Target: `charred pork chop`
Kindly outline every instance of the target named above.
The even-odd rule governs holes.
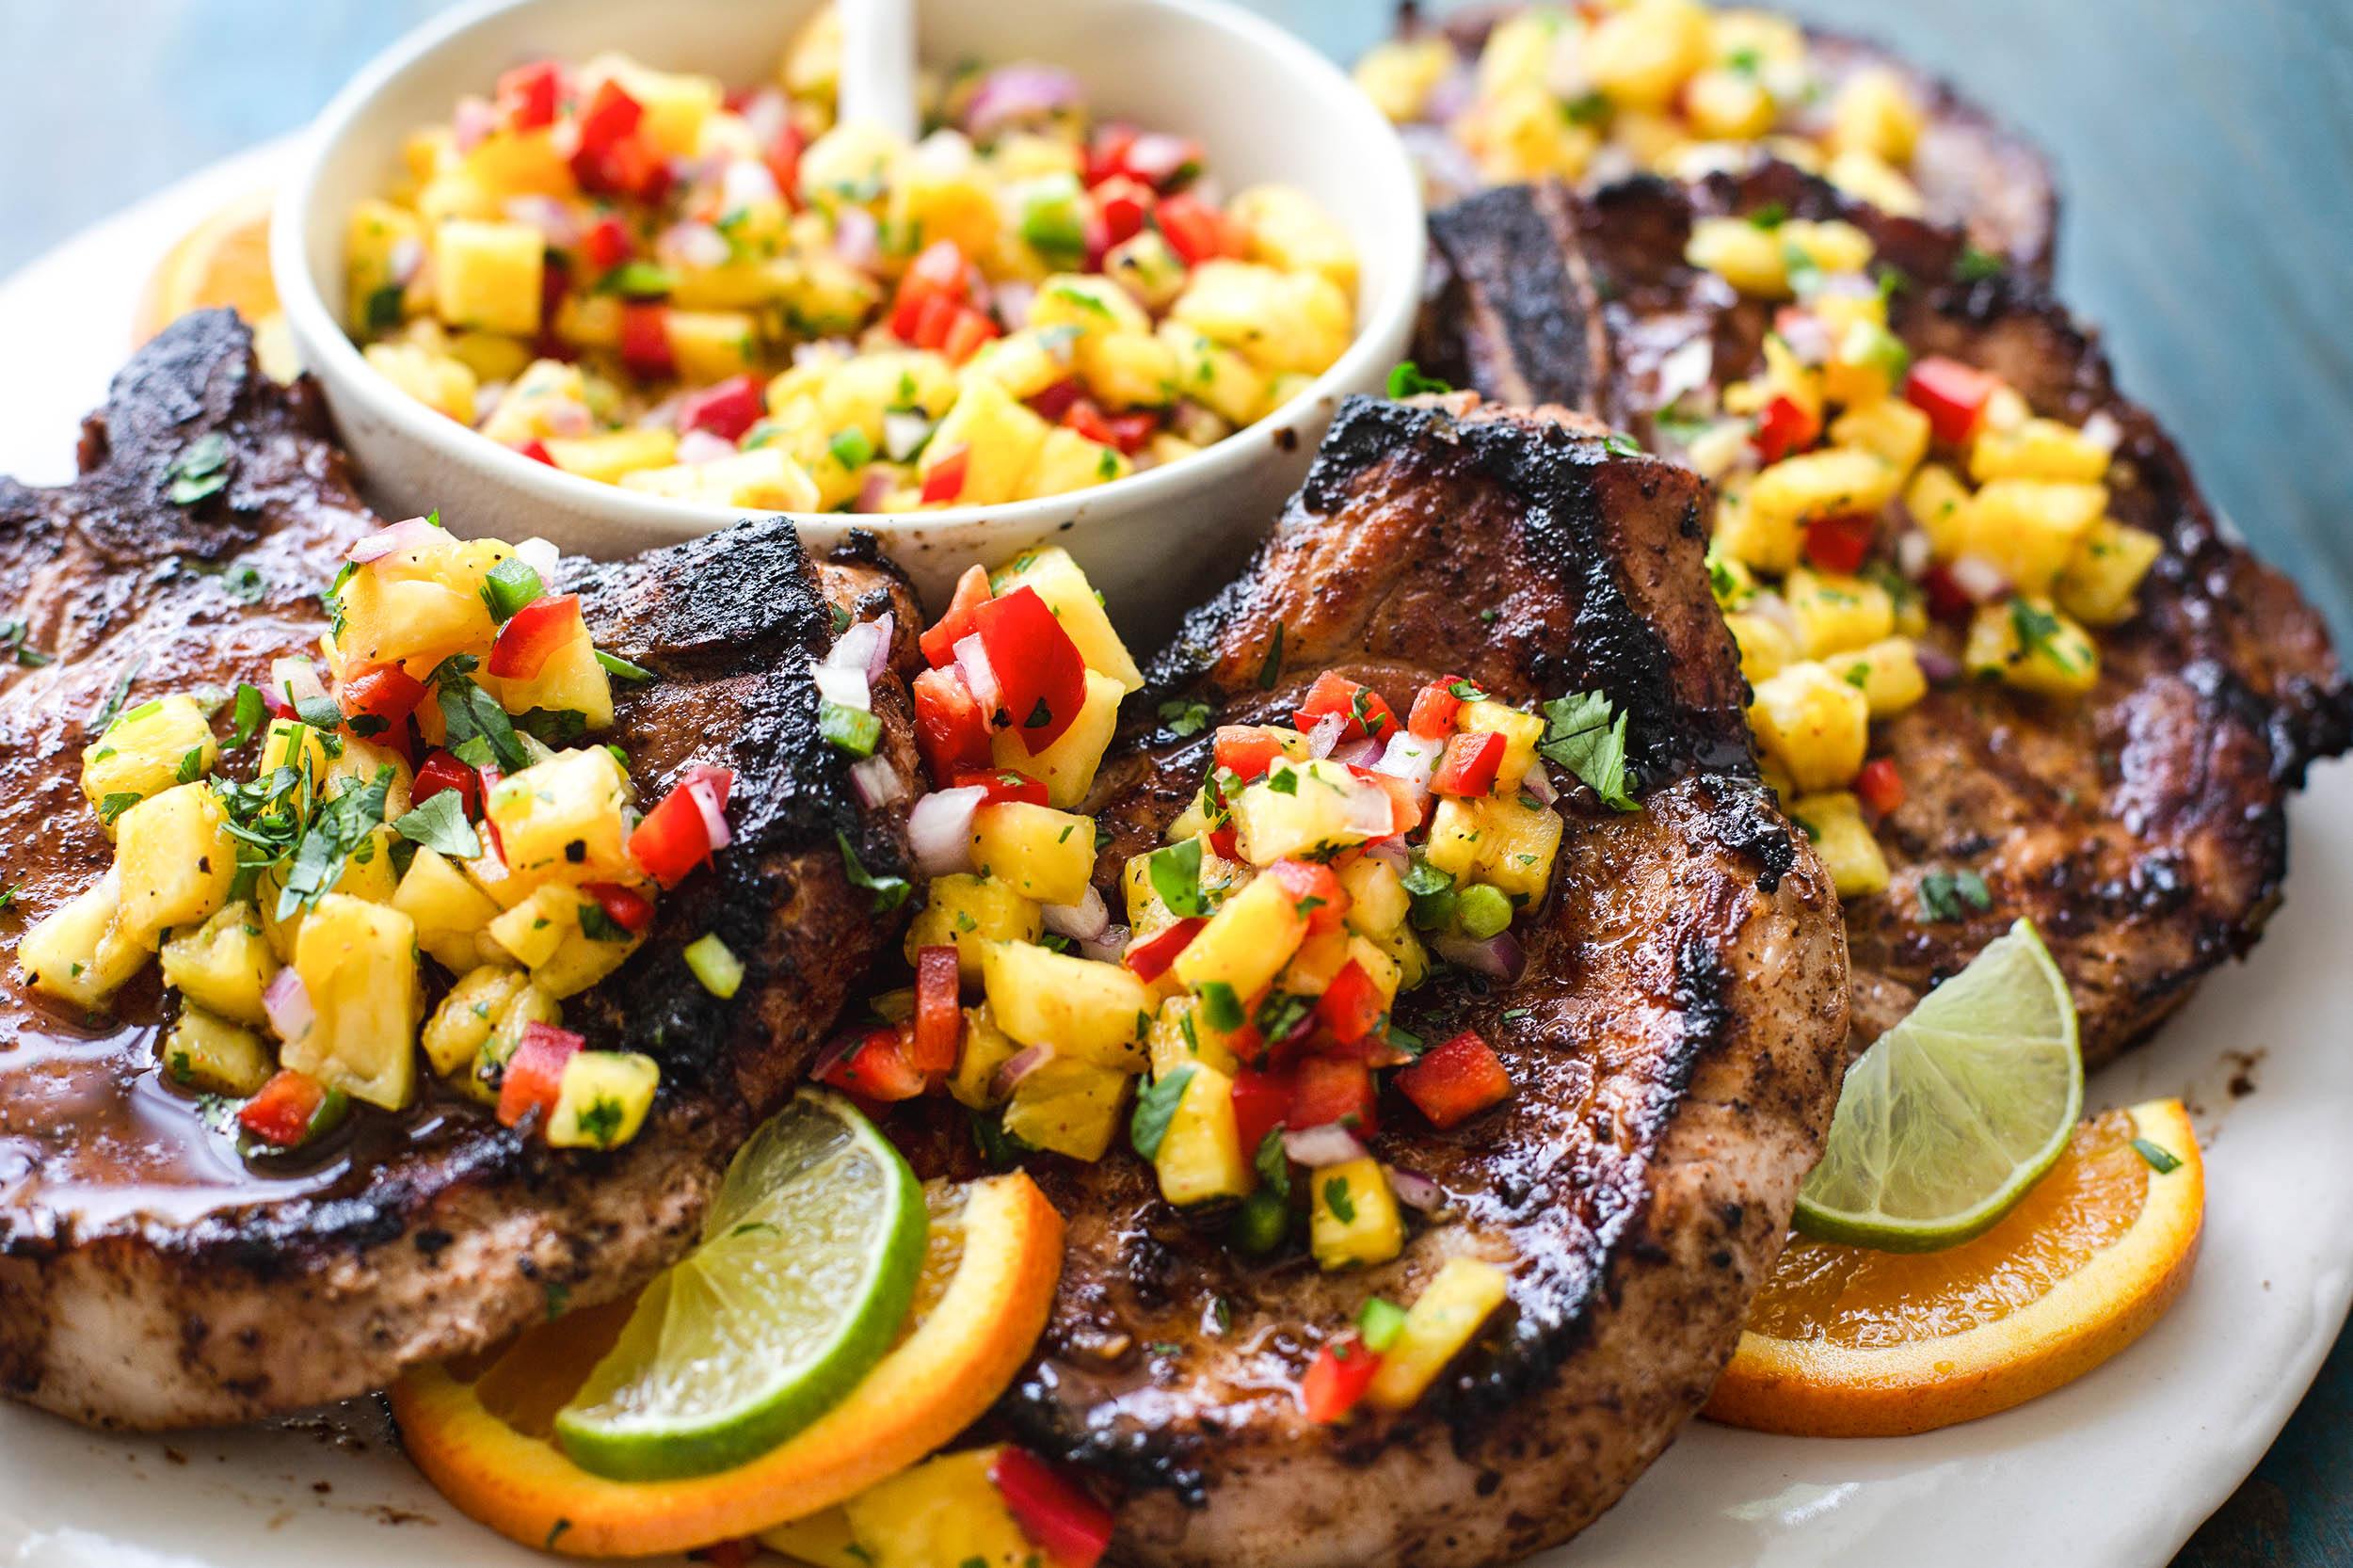
[[[1696,1410],[1734,1346],[1752,1291],[1779,1249],[1800,1179],[1816,1160],[1833,1107],[1847,1021],[1841,931],[1827,879],[1760,786],[1745,731],[1738,664],[1702,571],[1705,487],[1672,464],[1613,454],[1598,426],[1554,410],[1516,413],[1353,400],[1344,406],[1305,486],[1247,572],[1189,619],[1132,702],[1090,804],[1110,835],[1098,878],[1154,844],[1202,780],[1211,740],[1156,727],[1161,703],[1205,703],[1227,724],[1287,716],[1320,671],[1335,670],[1400,704],[1442,672],[1461,674],[1507,703],[1598,690],[1625,712],[1639,810],[1572,805],[1555,877],[1516,985],[1438,979],[1401,1002],[1404,1024],[1430,1041],[1471,1026],[1494,1043],[1518,1088],[1508,1105],[1443,1134],[1395,1104],[1370,1143],[1381,1160],[1435,1182],[1444,1205],[1395,1261],[1358,1273],[1322,1274],[1305,1258],[1257,1264],[1228,1248],[1221,1218],[1181,1214],[1160,1200],[1149,1167],[1123,1154],[1088,1165],[1043,1156],[1033,1169],[1069,1222],[1069,1251],[1050,1327],[998,1414],[1025,1443],[1126,1485],[1116,1556],[1146,1564],[1438,1568],[1499,1561],[1571,1535],[1609,1505]],[[1511,1272],[1510,1304],[1420,1403],[1402,1415],[1327,1429],[1301,1414],[1299,1376],[1370,1292],[1407,1302],[1450,1256],[1488,1258]]]
[[[1847,905],[1858,1042],[1873,1039],[2022,915],[2035,918],[2072,984],[2088,1064],[2105,1062],[2181,1005],[2208,968],[2250,948],[2279,900],[2286,869],[2285,801],[2313,760],[2341,754],[2353,737],[2353,698],[2321,620],[2288,581],[2224,535],[2174,445],[2147,410],[2121,396],[2099,345],[2031,277],[1968,264],[1960,232],[1880,214],[1783,165],[1687,187],[1639,180],[1580,200],[1553,185],[1491,190],[1433,217],[1433,232],[1467,281],[1434,311],[1424,341],[1433,367],[1490,393],[1557,398],[1659,445],[1654,413],[1676,392],[1661,381],[1678,350],[1704,341],[1717,388],[1754,373],[1772,311],[1683,260],[1694,218],[1721,213],[1845,219],[1865,230],[1898,280],[1888,325],[1916,356],[1942,355],[1997,374],[2040,413],[2075,426],[2104,416],[2120,437],[2107,481],[2110,515],[2163,540],[2131,618],[2100,633],[2101,682],[2080,702],[2051,701],[1999,685],[1947,684],[1880,728],[1872,750],[1896,759],[1908,792],[1877,831],[1894,883]],[[1983,906],[1933,911],[1922,897],[1925,878],[1977,872],[1992,897]]]
[[[1800,115],[1800,133],[1817,136],[1827,120],[1820,107],[1833,102],[1842,84],[1865,70],[1891,74],[1920,110],[1923,123],[1905,173],[1914,184],[1929,220],[1964,228],[1971,244],[2041,278],[2051,274],[2058,201],[2053,172],[2039,152],[1946,83],[1867,40],[1810,26],[1804,30],[1807,104],[1817,106]],[[1467,7],[1448,16],[1441,29],[1469,70],[1497,24],[1527,8],[1513,4]],[[1423,159],[1433,205],[1468,196],[1481,183],[1476,166],[1459,156]],[[1763,158],[1753,144],[1706,143],[1694,153],[1720,168],[1726,154]],[[1586,178],[1597,182],[1621,177],[1634,166],[1597,155]]]
[[[408,1366],[488,1345],[525,1322],[629,1290],[691,1246],[703,1207],[742,1138],[790,1090],[856,976],[892,935],[848,879],[835,834],[846,834],[877,874],[904,868],[902,812],[861,807],[841,753],[820,740],[808,661],[830,646],[840,616],[893,612],[910,650],[913,596],[873,554],[813,563],[780,520],[573,573],[599,644],[656,675],[618,693],[617,733],[648,796],[691,762],[735,768],[734,845],[662,902],[650,936],[617,975],[574,1001],[572,1022],[597,1044],[645,1051],[662,1064],[663,1094],[637,1141],[609,1155],[552,1150],[454,1096],[431,1097],[400,1115],[364,1110],[296,1169],[244,1160],[155,1069],[160,999],[152,970],[104,1017],[68,1016],[11,977],[0,998],[0,1387],[85,1423],[148,1429],[244,1419],[377,1388]],[[270,657],[315,641],[325,626],[318,595],[352,541],[379,525],[357,500],[308,389],[279,390],[255,369],[247,331],[223,312],[184,320],[140,351],[86,428],[80,479],[52,491],[0,483],[0,578],[27,650],[0,693],[0,879],[15,892],[8,922],[43,915],[103,871],[109,848],[79,796],[80,752],[101,709],[168,691],[265,681]],[[724,1002],[694,982],[680,949],[714,930],[748,967],[737,996]],[[167,499],[184,454],[216,438],[227,486],[186,505]],[[875,688],[888,755],[910,776],[914,760],[904,692],[888,678]]]

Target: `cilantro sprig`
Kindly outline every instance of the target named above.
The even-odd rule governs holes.
[[[1567,769],[1594,792],[1604,803],[1619,810],[1638,810],[1641,804],[1628,793],[1626,767],[1626,715],[1616,712],[1606,696],[1591,692],[1572,694],[1543,705],[1547,728],[1538,749],[1543,757]]]

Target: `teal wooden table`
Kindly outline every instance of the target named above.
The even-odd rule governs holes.
[[[1956,78],[2055,154],[2067,196],[2058,280],[2069,302],[2105,326],[2125,386],[2170,423],[2214,499],[2353,638],[2353,316],[2345,287],[2353,252],[2353,7],[2343,0],[1802,0],[1801,14],[1880,37]],[[0,0],[0,277],[88,222],[178,176],[306,120],[360,62],[447,0]],[[2264,1464],[2177,1557],[2175,1568],[2327,1568],[2353,1562],[2353,1334],[2345,1336]],[[1257,0],[1256,8],[1345,59],[1380,36],[1388,15],[1380,0]]]

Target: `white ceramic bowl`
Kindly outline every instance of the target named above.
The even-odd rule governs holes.
[[[1043,59],[1076,72],[1096,113],[1197,136],[1225,190],[1273,180],[1302,186],[1352,234],[1361,262],[1357,338],[1340,360],[1284,408],[1212,448],[1120,481],[1060,497],[893,518],[811,513],[797,520],[812,549],[828,548],[852,527],[872,528],[936,604],[964,567],[1050,539],[1071,550],[1131,634],[1158,637],[1200,591],[1229,573],[1295,487],[1341,396],[1378,390],[1409,342],[1426,244],[1416,173],[1389,126],[1336,67],[1279,28],[1217,0],[919,0],[920,52],[930,61]],[[816,0],[482,0],[438,18],[371,64],[325,112],[274,215],[273,273],[305,365],[321,382],[371,495],[396,514],[438,508],[462,532],[546,536],[568,550],[607,557],[712,530],[741,514],[593,483],[520,456],[405,397],[369,365],[343,330],[344,222],[353,204],[395,181],[403,136],[420,125],[446,120],[460,93],[486,92],[501,70],[535,56],[579,60],[619,47],[658,68],[709,72],[734,85],[763,80]]]

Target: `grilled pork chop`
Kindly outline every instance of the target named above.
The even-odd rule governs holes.
[[[734,846],[664,899],[647,941],[619,973],[567,1008],[592,1045],[652,1054],[664,1075],[655,1112],[635,1143],[610,1154],[554,1151],[445,1095],[397,1116],[362,1108],[328,1144],[295,1162],[246,1163],[154,1070],[162,1002],[151,969],[104,1018],[68,1016],[10,975],[0,993],[0,1387],[85,1423],[147,1429],[244,1419],[377,1388],[408,1366],[481,1347],[570,1303],[584,1306],[634,1287],[692,1245],[703,1207],[742,1138],[789,1091],[864,964],[893,938],[848,878],[834,835],[845,832],[875,872],[904,871],[903,813],[861,808],[840,753],[820,739],[808,664],[834,637],[833,611],[896,614],[902,657],[912,652],[913,596],[873,554],[817,564],[779,520],[572,574],[599,644],[657,676],[617,692],[617,730],[641,792],[650,797],[689,762],[734,767]],[[124,700],[265,679],[270,657],[313,642],[326,628],[317,595],[350,543],[378,525],[356,498],[309,389],[279,390],[255,368],[246,329],[222,312],[182,321],[138,353],[86,429],[79,480],[46,492],[0,481],[0,591],[53,664],[8,670],[0,711],[0,881],[15,889],[7,939],[97,877],[110,855],[78,786],[79,754],[110,694]],[[175,460],[215,435],[226,444],[227,488],[187,506],[165,500]],[[713,930],[747,963],[744,987],[724,1002],[691,979],[680,949]],[[888,678],[875,686],[885,750],[908,777],[915,763],[904,692]]]
[[[1896,758],[1907,798],[1878,832],[1894,884],[1847,905],[1858,1044],[1873,1039],[2022,915],[2035,918],[2072,984],[2088,1065],[2106,1061],[2180,1006],[2207,969],[2252,946],[2280,898],[2286,867],[2285,801],[2313,760],[2341,754],[2353,737],[2353,698],[2321,620],[2287,581],[2223,535],[2178,451],[2149,412],[2121,396],[2098,344],[2031,277],[1960,266],[1966,241],[1957,232],[1881,215],[1783,165],[1686,187],[1638,180],[1581,200],[1553,185],[1491,190],[1433,218],[1433,232],[1467,284],[1438,304],[1424,337],[1428,362],[1491,394],[1557,398],[1657,444],[1662,367],[1687,342],[1705,338],[1719,388],[1756,371],[1771,311],[1682,261],[1694,216],[1780,208],[1798,217],[1842,217],[1862,227],[1908,282],[1891,300],[1890,327],[1917,355],[1943,354],[1997,373],[2043,414],[2074,425],[2102,413],[2122,433],[2109,475],[2111,515],[2165,541],[2132,619],[2101,632],[2102,681],[2082,702],[2051,702],[2001,686],[1947,685],[1876,730],[1872,751]],[[1930,872],[1977,871],[1993,901],[1958,920],[1929,919],[1919,888]]]
[[[1555,410],[1513,413],[1353,400],[1345,405],[1304,488],[1247,572],[1187,621],[1131,705],[1091,803],[1111,834],[1097,878],[1156,843],[1204,777],[1211,737],[1180,738],[1153,719],[1164,701],[1206,701],[1225,723],[1287,717],[1318,672],[1333,668],[1401,705],[1440,673],[1462,674],[1507,702],[1598,689],[1625,712],[1640,811],[1572,806],[1552,891],[1529,935],[1526,978],[1507,989],[1447,977],[1400,1000],[1405,1026],[1432,1041],[1471,1026],[1495,1044],[1517,1087],[1507,1107],[1440,1134],[1393,1096],[1373,1150],[1444,1190],[1444,1208],[1389,1265],[1328,1275],[1302,1256],[1262,1265],[1228,1249],[1221,1218],[1181,1215],[1160,1200],[1149,1167],[1122,1154],[1089,1166],[1042,1156],[1033,1169],[1069,1222],[1068,1254],[1049,1329],[998,1414],[1024,1442],[1126,1483],[1116,1556],[1145,1564],[1446,1568],[1497,1561],[1571,1535],[1609,1505],[1698,1407],[1733,1348],[1753,1288],[1769,1266],[1831,1116],[1847,1022],[1842,940],[1829,881],[1760,786],[1746,734],[1737,662],[1702,571],[1705,487],[1682,469],[1606,449],[1599,427]],[[1307,1421],[1294,1389],[1321,1342],[1348,1326],[1369,1293],[1409,1303],[1447,1257],[1489,1258],[1512,1272],[1511,1304],[1415,1409],[1335,1430]]]
[[[1907,172],[1919,190],[1929,220],[1963,227],[1972,244],[2041,278],[2051,275],[2059,200],[2052,171],[2039,152],[1946,83],[1867,40],[1811,26],[1806,31],[1809,68],[1818,88],[1814,102],[1828,104],[1845,80],[1866,68],[1889,71],[1903,82],[1924,113],[1923,128]],[[1442,29],[1467,64],[1475,62],[1493,28],[1521,7],[1485,4],[1453,12]],[[1444,168],[1429,168],[1433,205],[1468,196],[1478,184],[1475,167],[1449,176]]]

